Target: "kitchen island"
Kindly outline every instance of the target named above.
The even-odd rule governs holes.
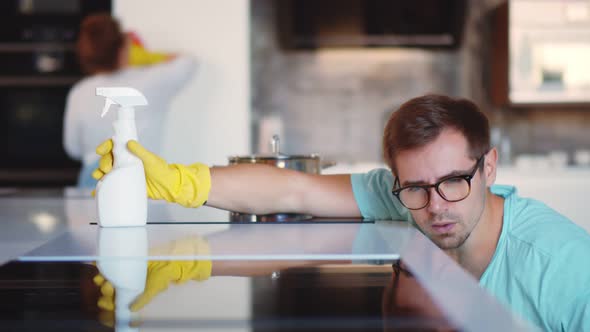
[[[229,212],[211,208],[188,209],[162,202],[149,202],[148,226],[134,229],[104,229],[97,226],[94,201],[88,192],[73,190],[20,190],[4,191],[0,198],[0,233],[3,264],[0,268],[0,330],[70,331],[139,330],[263,331],[318,330],[376,331],[403,328],[418,330],[461,330],[472,331],[527,330],[528,326],[479,287],[478,283],[420,233],[406,223],[393,221],[314,219],[308,221],[267,223],[231,222]],[[171,284],[169,288],[160,292],[139,311],[132,313],[122,307],[112,311],[99,308],[97,302],[106,296],[94,282],[99,274],[109,280],[106,270],[120,269],[125,276],[141,275],[136,268],[160,262],[170,263],[202,261],[212,261],[212,275],[204,280]],[[130,288],[135,283],[142,287],[155,271],[144,267],[143,278],[130,278]],[[191,241],[206,242],[209,250],[200,250],[200,245],[190,245]]]

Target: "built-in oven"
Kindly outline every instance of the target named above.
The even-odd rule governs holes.
[[[111,0],[1,0],[0,5],[0,128],[0,186],[59,186],[75,184],[80,164],[67,157],[62,144],[64,110],[67,93],[74,83],[82,78],[75,54],[75,42],[80,24],[84,17],[95,12],[111,12],[112,7]]]

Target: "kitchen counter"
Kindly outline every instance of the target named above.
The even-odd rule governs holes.
[[[94,202],[88,192],[73,190],[5,190],[0,193],[0,244],[2,265],[0,272],[0,330],[71,331],[136,330],[227,330],[235,331],[342,330],[365,331],[401,328],[492,331],[505,330],[528,330],[527,326],[482,289],[477,282],[420,233],[403,222],[319,219],[304,222],[250,223],[229,222],[229,212],[211,208],[189,209],[161,202],[149,202],[148,226],[139,228],[103,229],[97,226]],[[158,262],[172,266],[180,262],[199,262],[212,260],[213,275],[206,280],[173,285],[161,292],[137,313],[131,313],[124,307],[113,312],[101,309],[95,304],[106,295],[92,282],[95,275],[123,275],[129,277],[127,287],[141,286],[158,272],[148,267]],[[203,242],[207,243],[209,250],[201,250]],[[391,265],[400,261],[401,270]]]

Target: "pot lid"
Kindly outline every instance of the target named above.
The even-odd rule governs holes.
[[[230,161],[244,161],[267,160],[294,160],[319,159],[320,157],[319,155],[314,153],[309,155],[288,155],[280,153],[280,140],[278,135],[273,135],[271,142],[272,153],[268,154],[255,154],[240,156],[232,156],[228,157]]]
[[[266,154],[252,154],[254,155],[231,156],[227,157],[230,161],[241,160],[241,161],[250,160],[252,161],[257,160],[305,160],[318,159],[321,157],[317,154],[303,155],[286,155],[282,154],[278,155]]]

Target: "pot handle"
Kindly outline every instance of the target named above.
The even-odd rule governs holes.
[[[321,161],[320,166],[321,169],[323,169],[334,166],[338,163],[335,161],[331,161],[327,160],[329,161]]]
[[[273,154],[278,155],[280,154],[280,139],[278,135],[276,134],[272,136],[271,143],[271,149]]]

